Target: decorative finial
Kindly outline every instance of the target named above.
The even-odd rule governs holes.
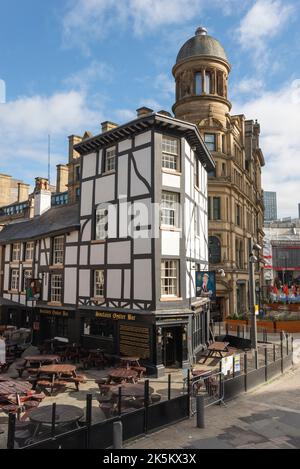
[[[203,27],[199,27],[196,31],[195,35],[198,36],[206,36],[208,32],[208,30],[207,29]]]

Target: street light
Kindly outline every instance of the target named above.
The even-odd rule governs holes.
[[[254,254],[256,250],[258,252],[262,249],[260,245],[254,244],[251,240],[251,247],[249,259],[249,270],[250,296],[249,294],[250,300],[251,326],[251,347],[256,350],[257,348],[257,327],[256,314],[255,299],[256,295],[255,280],[255,265],[258,261],[258,256]]]

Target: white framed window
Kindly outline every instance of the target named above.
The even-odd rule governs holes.
[[[102,270],[96,270],[94,273],[94,297],[99,298],[103,298],[104,296],[104,290],[105,284],[104,275],[104,271]]]
[[[55,237],[53,240],[53,265],[59,265],[63,264],[64,260],[64,236],[58,236],[60,237]]]
[[[19,269],[12,269],[11,274],[11,290],[18,291],[19,289]]]
[[[162,136],[162,168],[168,169],[176,171],[180,171],[179,157],[179,153],[180,141],[176,138],[171,137],[167,136]]]
[[[216,151],[216,134],[210,134],[206,133],[204,136],[204,140],[207,147],[209,151]]]
[[[199,72],[195,74],[195,89],[196,95],[201,95],[203,91],[202,78],[202,73],[199,73]]]
[[[179,204],[179,194],[164,191],[162,192],[161,211],[161,225],[169,227],[179,227],[179,213],[180,209]]]
[[[116,148],[115,146],[107,149],[106,148],[105,157],[105,163],[104,172],[110,172],[115,171],[116,167]]]
[[[179,297],[179,261],[175,260],[163,260],[161,263],[161,298],[168,297]]]
[[[27,269],[23,271],[23,287],[22,291],[27,291],[25,290],[29,287],[29,283],[32,279],[32,270]]]
[[[101,240],[105,240],[108,236],[108,212],[107,208],[99,207],[96,211],[96,226],[95,239],[101,241]]]
[[[34,256],[34,242],[27,242],[25,248],[25,261],[32,261]]]
[[[61,303],[62,297],[62,275],[58,274],[52,274],[51,277],[50,292],[50,296],[51,302],[60,303]]]
[[[21,255],[21,244],[19,243],[15,243],[14,245],[13,243],[12,254],[12,261],[20,261]]]

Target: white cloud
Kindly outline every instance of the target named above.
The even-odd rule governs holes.
[[[233,95],[238,94],[249,94],[255,95],[259,94],[263,91],[264,87],[264,82],[263,80],[256,77],[245,77],[245,78],[236,83],[233,88]]]
[[[171,98],[175,98],[175,85],[174,78],[164,73],[160,73],[156,78],[154,82],[154,88],[158,91],[162,98],[168,99]]]
[[[104,63],[93,60],[87,67],[79,71],[72,74],[63,81],[68,87],[78,89],[85,91],[89,88],[90,85],[98,81],[103,81],[110,82],[113,80],[114,74],[112,67]]]
[[[286,84],[279,90],[272,92],[265,92],[261,96],[244,103],[240,102],[234,104],[234,112],[245,114],[247,119],[258,119],[261,125],[261,147],[265,156],[266,161],[266,165],[263,171],[263,177],[264,189],[278,192],[279,216],[297,216],[297,204],[300,203],[300,167],[299,163],[300,147],[300,115],[299,111],[300,105],[300,79],[295,80]]]
[[[213,7],[214,8],[226,15],[236,13],[236,7],[238,4],[241,11],[240,0],[212,0],[209,2],[205,0],[85,0],[70,0],[63,19],[63,27],[66,44],[75,43],[87,51],[87,42],[91,39],[96,39],[103,38],[111,29],[125,28],[129,26],[135,35],[142,35],[147,34],[165,26],[186,24],[189,21],[198,19],[200,21],[204,11],[207,10],[210,14]],[[244,2],[247,4],[249,0]]]
[[[63,93],[56,93],[51,96],[43,96],[21,97],[13,101],[0,105],[0,141],[1,171],[10,172],[14,177],[31,178],[26,180],[31,184],[33,177],[47,175],[47,146],[48,134],[51,134],[52,142],[52,162],[53,168],[57,163],[67,163],[67,136],[74,133],[84,134],[83,132],[104,120],[101,111],[97,112],[89,107],[87,103],[87,97],[83,92],[71,91]],[[61,151],[65,147],[65,153]]]
[[[283,30],[290,19],[295,8],[290,3],[284,2],[281,0],[257,0],[252,7],[243,18],[237,31],[239,41],[243,48],[251,51],[256,61],[257,68],[262,68],[268,64],[269,58],[268,41],[278,35]]]

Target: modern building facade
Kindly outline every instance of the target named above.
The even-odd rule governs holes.
[[[279,221],[272,223],[265,223],[264,229],[265,233],[264,248],[264,257],[266,263],[264,269],[264,285],[284,284],[288,284],[289,288],[295,282],[300,284],[300,220],[294,220],[290,222]]]
[[[15,302],[10,306],[32,307],[31,323],[38,332],[39,340],[56,337],[62,337],[90,348],[104,348],[108,353],[139,356],[148,369],[157,375],[163,374],[166,367],[186,367],[205,345],[209,336],[209,298],[196,298],[195,274],[197,270],[208,270],[207,171],[215,171],[215,165],[195,125],[174,119],[163,113],[156,114],[145,107],[138,111],[137,119],[123,126],[104,127],[105,131],[94,137],[87,135],[71,147],[78,157],[71,159],[80,162],[78,201],[69,200],[67,205],[51,207],[51,194],[46,180],[39,180],[35,189],[34,218],[5,226],[0,233],[0,243],[2,247],[3,273],[2,296],[6,302]],[[12,320],[8,314],[2,321]]]
[[[278,219],[277,214],[277,193],[275,192],[264,191],[263,193],[265,210],[264,215],[265,222],[266,221],[274,221]]]
[[[257,121],[247,120],[244,115],[230,115],[231,107],[228,89],[228,79],[231,69],[229,61],[222,45],[215,39],[207,34],[206,28],[198,28],[196,35],[187,41],[180,50],[173,72],[176,83],[176,101],[173,108],[176,118],[196,124],[199,131],[216,163],[216,168],[209,173],[208,187],[209,197],[208,205],[210,260],[210,269],[217,272],[217,299],[214,310],[224,317],[237,313],[244,313],[248,311],[249,283],[249,247],[252,241],[262,245],[264,211],[263,196],[261,184],[261,172],[265,162],[259,143],[260,127]],[[256,282],[260,283],[261,269],[257,266]],[[223,268],[227,276],[223,279],[218,273]]]

